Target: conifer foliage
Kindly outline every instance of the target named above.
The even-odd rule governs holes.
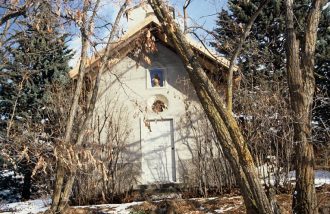
[[[52,6],[50,1],[41,1],[30,8],[25,17],[15,23],[15,25],[7,35],[6,42],[1,48],[0,71],[1,69],[0,87],[1,131],[1,141],[3,142],[0,146],[1,151],[0,158],[10,168],[24,175],[24,183],[22,187],[22,199],[29,199],[31,192],[31,179],[36,172],[35,168],[44,169],[47,158],[51,158],[52,142],[61,134],[57,131],[61,125],[57,116],[59,116],[58,109],[53,109],[54,103],[53,96],[59,91],[65,90],[69,88],[69,81],[68,72],[70,68],[68,63],[73,54],[66,44],[69,38],[67,34],[61,32],[61,24],[56,16],[52,12]]]
[[[242,53],[238,60],[239,65],[244,74],[249,76],[256,81],[253,82],[258,84],[258,74],[268,78],[275,77],[285,77],[285,20],[284,5],[282,0],[274,0],[269,3],[255,21],[249,37],[243,47]],[[223,56],[230,57],[246,24],[263,0],[244,1],[236,0],[228,0],[228,10],[223,9],[218,15],[217,24],[215,31],[216,41],[211,44]],[[316,50],[316,80],[317,88],[328,96],[330,91],[330,78],[329,74],[330,66],[330,48],[329,26],[330,18],[330,7],[324,7],[322,13],[318,31],[318,38]],[[305,30],[306,16],[311,0],[299,0],[295,2],[295,11],[297,30],[298,28],[297,37],[302,40]],[[319,102],[314,113],[316,119],[321,119],[330,125],[330,115],[326,112],[329,112],[330,105],[323,102],[321,107]]]
[[[24,20],[20,28],[26,28],[21,31],[16,31],[13,40],[14,44],[6,49],[10,54],[9,59],[10,69],[8,69],[9,79],[2,78],[2,84],[6,89],[1,90],[1,96],[8,101],[9,105],[0,107],[5,108],[8,119],[12,113],[15,100],[17,99],[17,105],[15,113],[16,118],[24,119],[31,117],[34,122],[41,121],[43,119],[42,111],[49,99],[47,88],[52,84],[58,84],[63,85],[67,84],[69,80],[67,74],[69,70],[68,61],[72,56],[71,50],[66,46],[67,34],[62,34],[59,30],[59,23],[57,23],[55,17],[50,17],[51,11],[51,6],[45,1],[36,8],[33,9],[36,15],[33,17],[32,24]]]

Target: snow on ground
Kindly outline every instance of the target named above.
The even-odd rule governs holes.
[[[325,184],[330,184],[330,171],[322,170],[315,170],[315,186],[317,187],[321,186]],[[289,176],[290,181],[295,181],[295,176],[296,178],[295,171],[290,171]]]
[[[225,212],[233,209],[237,207],[229,205],[228,205],[224,205],[226,206],[222,207],[219,209],[214,210],[214,212],[219,213],[225,213]]]
[[[17,214],[35,214],[46,211],[52,201],[49,199],[45,200],[39,199],[36,200],[32,200],[24,202],[11,203],[3,205],[0,205],[0,213],[7,214],[11,213],[10,214],[14,213]],[[80,206],[71,207],[74,209],[82,209],[87,208],[90,210],[108,210],[110,211],[104,213],[111,213],[116,214],[114,213],[125,214],[129,214],[131,210],[128,210],[128,207],[141,204],[143,202],[131,202],[133,203],[117,204],[106,204],[102,205]]]
[[[50,199],[39,199],[35,200],[32,200],[24,202],[8,203],[10,204],[1,205],[0,203],[0,213],[9,214],[9,213],[22,214],[35,214],[37,213],[46,211],[51,201]]]
[[[27,214],[32,213],[30,214],[35,214],[40,212],[44,212],[48,207],[51,202],[51,199],[38,199],[36,200],[32,200],[24,202],[20,202],[4,204],[0,204],[0,213],[4,213]],[[130,212],[129,207],[142,204],[144,202],[131,202],[133,203],[117,204],[106,204],[102,205],[82,206],[77,206],[72,208],[77,209],[83,209],[85,208],[99,210],[107,210],[103,213],[110,213],[129,214]],[[321,186],[324,184],[330,184],[330,171],[322,170],[315,170],[315,186]],[[217,213],[224,213],[230,210],[236,208],[230,204],[224,206],[219,209],[213,210]],[[295,171],[290,171],[287,180],[291,182],[295,182]],[[273,184],[275,183],[275,178],[273,174],[270,174],[270,183]],[[281,183],[283,184],[284,179],[285,178],[281,177]],[[215,200],[216,198],[209,198],[206,200]],[[0,193],[3,194],[7,192],[3,191]],[[266,182],[269,182],[267,177]],[[226,196],[221,198],[226,199]],[[189,199],[192,200],[199,200],[197,199]]]
[[[315,185],[320,186],[324,184],[330,184],[330,172],[325,170],[317,170],[315,173]]]
[[[259,167],[258,166],[258,171],[261,178],[261,182],[273,185],[275,184],[275,180],[274,171],[276,171],[275,167],[273,166],[265,164]],[[317,187],[321,186],[325,184],[330,184],[330,171],[322,170],[315,170],[315,186]],[[284,181],[287,181],[291,183],[294,183],[296,179],[296,172],[294,171],[290,171],[287,176],[284,172],[280,176],[280,184],[283,185]]]
[[[18,202],[20,199],[20,195],[19,195],[23,181],[24,177],[20,174],[10,170],[1,170],[0,173],[0,207],[2,203],[7,203]]]
[[[7,170],[3,170],[0,172],[0,176],[3,177],[12,177],[18,179],[23,179],[24,177],[23,175],[13,172],[15,171]]]
[[[90,210],[94,210],[102,211],[102,213],[106,213],[115,214],[115,213],[122,214],[128,214],[131,212],[128,208],[132,206],[138,205],[144,202],[130,202],[132,203],[116,204],[103,204],[99,205],[83,206],[76,206],[71,208],[76,209],[82,209],[86,208]]]
[[[329,2],[323,6],[322,10],[325,10],[330,7],[330,2]]]
[[[127,210],[127,208],[134,205],[138,205],[142,203],[143,202],[131,202],[133,203],[119,204],[115,204],[109,205],[113,208],[115,208],[115,209],[114,213],[129,214],[130,212],[130,210]]]

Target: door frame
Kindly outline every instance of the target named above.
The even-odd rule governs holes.
[[[171,125],[170,124],[171,130],[170,129],[171,135],[171,158],[172,162],[171,166],[172,172],[172,182],[176,182],[177,181],[176,174],[176,159],[175,154],[176,156],[175,147],[175,131],[174,133],[175,128],[174,127],[175,121],[173,117],[165,117],[161,118],[153,118],[145,120],[147,121],[170,121]],[[140,118],[140,153],[141,171],[141,176],[142,174],[142,163],[143,159],[142,148],[142,144],[145,143],[145,136],[143,130],[143,128],[146,128],[144,123],[145,119],[144,118]]]

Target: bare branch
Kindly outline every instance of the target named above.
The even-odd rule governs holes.
[[[250,19],[246,26],[244,31],[236,48],[230,60],[230,64],[228,72],[227,81],[227,91],[226,95],[227,107],[228,111],[232,112],[232,98],[233,90],[232,92],[233,86],[233,73],[236,59],[240,53],[241,50],[246,39],[249,35],[253,24],[255,20],[260,14],[269,1],[270,0],[266,0],[262,2],[257,10]]]

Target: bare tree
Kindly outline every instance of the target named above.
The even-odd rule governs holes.
[[[39,0],[35,1],[31,0],[28,0],[26,1],[21,2],[17,1],[12,1],[9,3],[7,3],[7,1],[0,3],[0,7],[6,9],[4,9],[5,13],[1,16],[0,21],[0,26],[15,18],[21,16],[25,16],[29,8],[31,8],[34,4],[38,4],[39,2]]]
[[[183,7],[184,19],[184,33],[186,34],[188,30],[188,22],[187,24],[188,20],[188,14],[187,9],[191,3],[193,1],[191,0],[185,0]]]
[[[87,66],[87,52],[89,44],[89,40],[92,33],[95,17],[101,0],[97,0],[92,7],[90,0],[84,0],[82,12],[76,17],[80,28],[82,41],[82,48],[77,81],[74,94],[71,105],[70,112],[67,122],[65,137],[63,142],[59,144],[58,151],[63,152],[70,161],[66,161],[64,157],[58,158],[57,165],[56,181],[53,196],[52,205],[49,211],[55,213],[64,211],[68,204],[68,200],[70,195],[77,171],[77,165],[79,161],[78,155],[74,153],[74,148],[80,146],[86,133],[86,129],[92,117],[98,92],[101,74],[107,69],[107,63],[109,60],[109,54],[111,50],[111,44],[119,28],[119,22],[124,13],[129,1],[125,0],[121,7],[113,24],[107,44],[103,56],[99,56],[101,59],[100,67],[98,70],[96,79],[94,85],[93,83],[92,95],[87,105],[88,107],[86,115],[78,129],[78,134],[76,139],[72,141],[74,133],[73,130],[79,106],[79,99],[82,92],[82,88]],[[92,11],[91,15],[87,21],[90,8]]]
[[[166,5],[160,0],[148,0],[160,22],[163,23],[163,27],[168,37],[171,41],[175,49],[181,58],[184,64],[197,95],[213,127],[219,142],[221,145],[225,155],[229,162],[233,170],[241,190],[245,202],[246,208],[248,213],[274,213],[260,182],[252,156],[244,139],[236,121],[230,112],[225,108],[221,98],[199,63],[192,49],[183,34],[170,16]]]
[[[293,200],[293,209],[294,213],[318,213],[316,202],[316,196],[314,182],[314,155],[313,146],[311,138],[312,133],[311,124],[312,116],[311,111],[313,102],[313,98],[315,90],[314,67],[314,60],[318,26],[321,12],[322,0],[313,0],[307,15],[304,37],[300,40],[296,37],[295,18],[293,7],[293,0],[285,0],[286,10],[286,29],[287,65],[287,73],[291,102],[291,108],[293,112],[294,122],[294,141],[296,145],[296,185]]]

